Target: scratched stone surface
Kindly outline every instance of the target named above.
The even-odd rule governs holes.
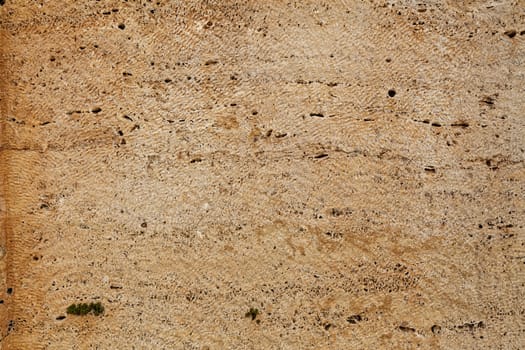
[[[225,1],[88,1],[2,0],[0,8],[0,332],[2,349],[519,349],[525,347],[525,88],[525,1],[468,0]],[[106,308],[102,315],[77,316],[65,313],[69,304],[99,302]]]

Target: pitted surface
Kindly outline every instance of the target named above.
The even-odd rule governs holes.
[[[0,248],[2,347],[6,349],[389,349],[520,349],[525,345],[524,204],[525,8],[523,1],[244,1],[6,1],[0,8],[0,112],[1,232]],[[66,307],[79,302],[101,302],[106,309],[103,316],[67,316]]]

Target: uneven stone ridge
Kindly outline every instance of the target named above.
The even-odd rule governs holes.
[[[0,8],[0,300],[1,344],[3,349],[514,349],[525,348],[525,166],[525,3],[521,1],[369,1],[214,1],[54,1],[2,0]]]

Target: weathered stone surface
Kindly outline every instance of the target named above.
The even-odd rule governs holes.
[[[524,203],[525,9],[523,1],[166,1],[5,1],[0,8],[0,112],[1,232],[0,249],[2,345],[4,349],[145,349],[371,349],[375,348],[516,349],[525,347]],[[66,316],[69,304],[100,302],[106,307],[103,316]]]

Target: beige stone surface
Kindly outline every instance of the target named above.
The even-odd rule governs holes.
[[[38,1],[5,0],[0,8],[0,158],[1,188],[0,291],[1,347],[5,349],[525,349],[525,182],[525,3],[521,1],[360,1],[356,0],[330,1]],[[103,316],[67,316],[66,309],[71,303],[99,301],[106,307]],[[244,315],[252,307],[260,311],[254,320]]]

